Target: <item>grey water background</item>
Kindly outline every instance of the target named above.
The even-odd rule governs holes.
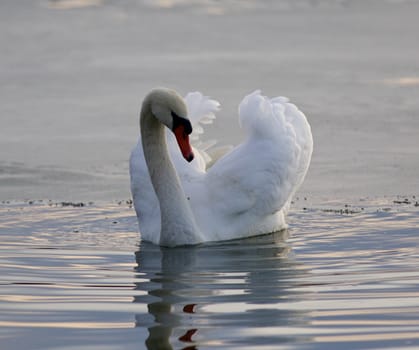
[[[197,0],[4,0],[0,4],[0,349],[254,349],[413,349],[419,347],[418,235],[419,231],[418,176],[419,86],[418,1],[388,0],[213,1]],[[141,99],[151,87],[167,85],[184,94],[195,89],[220,101],[223,109],[205,136],[225,144],[238,144],[242,135],[237,125],[237,106],[244,95],[259,87],[266,95],[286,95],[304,111],[311,124],[316,147],[307,179],[296,197],[289,216],[290,228],[286,231],[249,240],[188,248],[164,249],[141,242],[129,195],[128,157],[138,135],[138,116]]]

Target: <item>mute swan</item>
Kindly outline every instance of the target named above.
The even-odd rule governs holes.
[[[140,138],[130,157],[131,190],[142,239],[165,246],[185,245],[242,238],[276,231],[286,228],[285,215],[294,194],[303,181],[310,163],[313,145],[310,126],[302,112],[284,97],[269,99],[256,91],[245,97],[239,106],[239,123],[246,133],[245,141],[219,158],[210,168],[206,169],[211,159],[206,152],[190,145],[189,137],[197,139],[197,134],[203,133],[201,124],[211,123],[219,106],[218,102],[210,99],[197,92],[188,94],[184,99],[175,91],[164,88],[152,89],[143,101],[140,116]]]

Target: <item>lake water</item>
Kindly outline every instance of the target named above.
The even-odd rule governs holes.
[[[262,0],[256,1],[166,0],[3,0],[0,5],[0,344],[1,350],[34,349],[200,349],[419,349],[419,85],[418,2],[405,0]],[[287,95],[304,111],[312,125],[315,147],[310,171],[290,210],[288,230],[247,240],[185,248],[166,249],[141,242],[134,211],[129,200],[128,155],[138,136],[138,110],[143,96],[152,86],[171,86],[183,93],[197,89],[221,102],[222,110],[206,136],[222,143],[239,143],[241,132],[237,127],[237,105],[245,94],[260,87],[267,95]]]
[[[419,222],[419,209],[412,203],[396,204],[387,200],[368,207],[362,201],[359,206],[340,208],[331,205],[327,208],[295,209],[290,216],[291,228],[287,231],[236,242],[171,249],[140,243],[132,210],[125,202],[108,205],[89,204],[79,207],[50,203],[9,203],[1,207],[1,227],[2,231],[0,293],[0,342],[3,349],[168,349],[411,349],[419,347],[419,248],[417,242]]]

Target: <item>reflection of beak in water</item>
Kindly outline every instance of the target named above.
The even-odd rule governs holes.
[[[148,349],[197,349],[200,343],[211,345],[220,344],[220,339],[209,339],[209,334],[214,334],[214,329],[222,329],[219,324],[229,324],[224,313],[222,320],[217,319],[217,314],[212,313],[206,314],[205,307],[213,305],[222,306],[228,313],[229,303],[235,302],[256,303],[260,302],[267,303],[273,298],[276,302],[286,291],[280,278],[290,278],[290,271],[297,273],[295,267],[296,263],[287,258],[289,247],[285,242],[287,230],[276,233],[242,240],[191,247],[163,248],[143,243],[136,255],[138,278],[135,289],[144,292],[134,298],[134,302],[144,303],[148,305],[149,315],[136,315],[136,327],[148,328],[149,334],[146,343]],[[265,320],[258,319],[258,315],[232,310],[231,319],[231,326],[240,324],[250,326],[251,321],[257,327],[266,321],[266,313],[261,317]],[[275,310],[281,312],[281,323],[290,319],[289,310]]]

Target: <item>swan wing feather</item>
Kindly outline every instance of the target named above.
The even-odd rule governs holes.
[[[288,98],[280,97],[270,99],[264,96],[258,90],[245,97],[239,106],[239,122],[246,134],[246,141],[221,158],[208,170],[208,186],[211,190],[212,200],[217,203],[218,210],[228,216],[235,215],[246,212],[249,217],[262,217],[271,215],[286,207],[287,203],[302,182],[307,171],[312,151],[312,139],[310,127],[303,113],[294,105],[288,102]]]
[[[193,131],[190,137],[193,146],[197,157],[196,163],[202,171],[203,171],[212,160],[212,159],[208,152],[208,149],[214,146],[217,142],[216,140],[211,140],[204,142],[199,138],[204,132],[204,126],[207,125],[212,124],[216,118],[216,112],[218,112],[220,108],[220,102],[203,95],[201,92],[196,91],[194,92],[189,92],[184,98],[188,111],[188,117],[191,121],[193,127]]]

